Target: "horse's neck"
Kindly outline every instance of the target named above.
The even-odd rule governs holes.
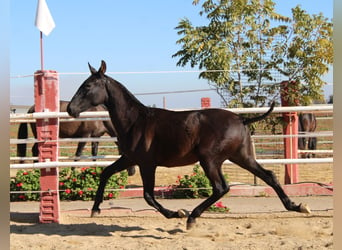
[[[112,122],[119,137],[121,133],[124,136],[136,122],[138,118],[143,116],[147,108],[138,100],[122,85],[118,82],[114,80],[107,82],[107,87],[108,99],[106,104],[109,113],[111,117]]]

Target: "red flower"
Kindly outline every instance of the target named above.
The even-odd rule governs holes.
[[[22,187],[23,185],[23,183],[19,182],[21,183],[17,183],[16,186],[18,187]]]
[[[227,207],[223,205],[222,201],[218,202],[215,204],[216,207],[221,208],[225,208]]]
[[[114,197],[113,196],[113,193],[109,193],[108,196],[110,198]]]
[[[78,180],[75,178],[73,178],[72,181],[75,182]]]
[[[23,175],[28,175],[28,172],[23,172]]]
[[[120,189],[124,189],[126,187],[122,185],[121,184]]]
[[[93,172],[90,174],[95,175],[96,175],[96,172]]]
[[[71,191],[70,189],[66,189],[65,191],[68,195],[69,193],[70,195]]]
[[[64,185],[64,182],[60,182],[59,185],[62,186]]]
[[[26,197],[25,195],[19,195],[18,198],[23,200],[27,198]]]
[[[79,190],[78,193],[81,197],[83,195],[83,191],[81,190]]]

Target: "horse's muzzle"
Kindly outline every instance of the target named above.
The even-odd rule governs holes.
[[[75,118],[79,117],[79,112],[75,111],[74,109],[70,108],[70,104],[68,104],[67,109],[68,114],[73,117]]]

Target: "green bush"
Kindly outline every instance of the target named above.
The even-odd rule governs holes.
[[[35,191],[39,191],[40,189],[39,176],[40,178],[40,172],[39,170],[29,171],[23,170],[19,170],[17,173],[15,178],[11,178],[10,185],[10,191],[34,191],[31,193],[11,193],[10,196],[10,200],[13,201],[37,200],[39,200],[40,195],[39,192],[33,192]]]
[[[98,185],[100,181],[100,175],[103,168],[97,167],[89,167],[80,169],[66,168],[62,168],[59,173],[59,180],[60,200],[93,200],[95,196]],[[10,191],[18,191],[10,194],[10,201],[24,201],[29,200],[38,201],[40,198],[40,184],[39,180],[40,176],[40,170],[37,169],[28,171],[21,170],[17,172],[16,177],[11,179],[10,186]],[[107,183],[107,187],[111,189],[123,189],[127,184],[127,180],[128,176],[127,171],[123,171],[110,177]],[[104,192],[104,199],[116,198],[119,194],[119,190],[107,191]],[[27,193],[20,193],[20,191],[32,191]]]
[[[203,171],[202,171],[200,166],[199,165],[195,165],[193,171],[194,172],[190,175],[178,176],[178,180],[176,181],[177,185],[174,188],[173,197],[176,198],[198,198],[209,197],[212,193],[212,188],[210,182]],[[228,179],[226,175],[225,176],[226,180]]]

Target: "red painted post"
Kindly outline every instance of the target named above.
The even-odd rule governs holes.
[[[211,99],[208,97],[204,97],[202,98],[201,99],[201,106],[202,110],[204,108],[210,108],[211,106]]]
[[[295,135],[298,135],[298,117],[297,112],[286,112],[288,113],[283,113],[284,123],[283,131],[284,135],[289,135],[290,137],[284,138],[284,157],[287,159],[298,159],[298,137]],[[297,183],[299,180],[298,164],[285,164],[285,184]],[[288,93],[290,88],[297,88],[296,83],[292,82],[284,81],[281,84],[281,100],[282,106],[290,106],[288,100]],[[298,102],[295,102],[295,105],[298,105]]]
[[[59,223],[60,216],[59,193],[59,179],[58,168],[47,168],[41,170],[40,185],[41,189],[40,206],[40,212],[39,221],[42,223]],[[34,85],[35,107],[35,112],[59,112],[59,95],[58,76],[56,71],[48,70],[44,70],[35,72]],[[58,161],[59,149],[57,140],[59,136],[59,118],[44,118],[42,119],[37,119],[37,139],[40,141],[47,141],[38,143],[39,157],[39,162]],[[54,141],[49,141],[47,140],[56,140]]]

